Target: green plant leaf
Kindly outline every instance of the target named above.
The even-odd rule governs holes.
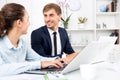
[[[64,22],[66,21],[62,18],[60,19]]]
[[[71,15],[67,17],[66,22],[68,23],[70,19]]]

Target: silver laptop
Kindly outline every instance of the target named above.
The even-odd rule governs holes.
[[[105,60],[106,56],[104,59],[104,57],[100,58],[102,57],[99,58],[99,54],[100,55],[108,54],[109,53],[116,40],[115,39],[113,43],[112,41],[111,44],[105,41],[106,42],[102,41],[96,41],[92,42],[85,47],[71,62],[64,68],[60,70],[56,69],[42,69],[40,70],[28,71],[24,73],[39,74],[53,73],[57,73],[66,74],[68,73],[76,70],[80,68],[78,67],[82,64],[87,64],[100,62]]]
[[[113,42],[114,44],[116,40],[117,42],[117,37],[113,36],[100,36],[98,40],[100,42],[109,42],[113,44]]]

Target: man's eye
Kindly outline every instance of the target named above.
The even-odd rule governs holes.
[[[52,13],[50,16],[54,16]]]

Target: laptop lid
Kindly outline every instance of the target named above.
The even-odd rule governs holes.
[[[95,59],[97,61],[107,61],[109,56],[109,54],[111,51],[113,47],[113,46],[115,43],[117,39],[117,37],[113,36],[100,36],[100,39],[99,37],[98,42],[101,42],[105,44],[109,44],[109,45],[106,49],[102,50],[101,51],[102,54],[98,54]],[[104,45],[103,44],[103,46],[104,46]]]
[[[107,55],[104,54],[108,54],[114,44],[113,43],[109,44],[108,42],[104,42],[94,41],[96,42],[92,42],[85,47],[72,61],[68,64],[69,65],[64,68],[66,69],[63,69],[62,74],[65,74],[72,71],[79,69],[79,66],[82,64],[87,64],[94,63],[102,61],[105,61],[107,56]],[[102,56],[103,55],[105,56]]]
[[[115,36],[100,36],[98,40],[100,42],[108,42],[112,44],[116,42],[117,41],[117,37]]]

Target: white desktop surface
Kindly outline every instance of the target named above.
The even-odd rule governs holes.
[[[76,70],[78,71],[74,71],[70,73],[63,75],[69,80],[82,80],[80,73],[80,70]]]
[[[43,75],[28,74],[20,74],[22,75],[17,75],[11,76],[0,78],[0,80],[46,80],[42,77]],[[118,73],[114,71],[110,70],[105,70],[107,71],[103,71],[102,74],[92,79],[93,80],[120,80],[120,76],[119,75],[120,73]],[[64,74],[65,79],[70,80],[86,80],[82,78],[80,74],[80,71],[78,70],[73,72],[72,72],[65,75]],[[98,72],[97,74],[99,74]],[[56,78],[55,80],[57,80]],[[90,80],[89,78],[88,80]]]
[[[0,78],[0,80],[45,80],[43,77],[43,75],[31,74],[19,74],[21,75],[16,75],[4,77]],[[72,72],[62,76],[66,77],[65,78],[65,80],[67,79],[68,80],[82,80],[80,76],[79,70]],[[57,79],[60,80],[62,79]],[[56,78],[55,80],[57,80]],[[51,80],[51,79],[50,78],[50,80]]]
[[[75,71],[67,74],[64,76],[69,80],[120,80],[120,63],[111,64],[110,62],[110,64],[106,62],[98,64],[97,65],[95,68],[94,66],[94,70],[96,67],[99,69],[96,69],[96,71],[94,77],[92,79],[88,79],[88,75],[87,77],[88,72],[87,70],[85,71],[87,74],[86,75],[86,79],[83,78],[81,74],[80,70]],[[91,75],[93,76],[94,75],[90,74]]]

